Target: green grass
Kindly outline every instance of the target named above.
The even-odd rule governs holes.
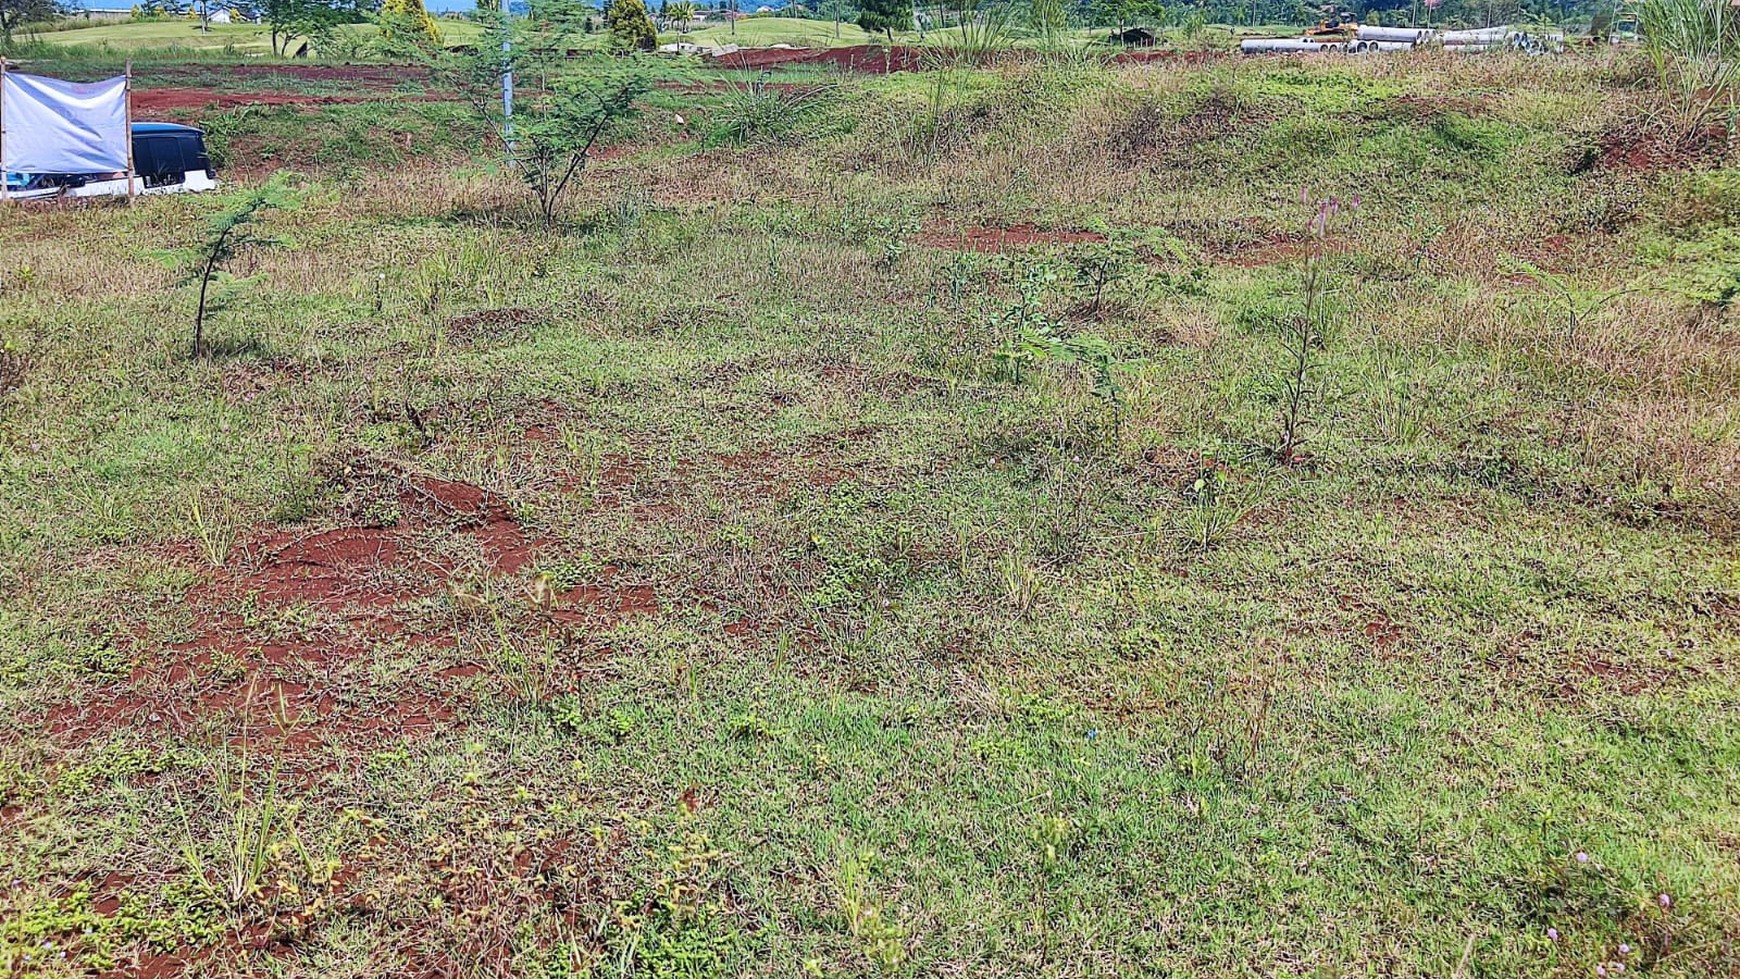
[[[767,46],[782,43],[805,47],[824,47],[871,43],[883,40],[881,35],[872,36],[853,23],[841,23],[839,39],[835,38],[833,21],[780,18],[749,18],[738,21],[735,25],[703,22],[687,32],[667,31],[661,35],[661,41],[668,42],[675,38],[698,44],[722,44],[734,43],[744,46]]]
[[[1650,117],[1655,100],[1605,51],[1585,59],[1339,60],[1106,69],[1051,61],[940,76],[849,78],[814,116],[721,146],[732,95],[656,90],[622,153],[594,163],[558,232],[528,221],[524,193],[444,106],[409,102],[238,111],[212,117],[244,182],[280,164],[304,173],[303,205],[266,225],[283,242],[238,264],[239,292],[208,328],[219,357],[187,358],[190,295],[152,255],[187,243],[224,197],[16,211],[0,298],[0,878],[0,969],[57,976],[192,957],[194,974],[767,975],[1583,976],[1623,958],[1627,975],[1698,978],[1740,971],[1740,550],[1733,466],[1740,444],[1731,168],[1630,170],[1603,149]],[[1333,328],[1313,357],[1304,454],[1275,460],[1284,320],[1301,313],[1305,255],[1322,264]],[[1099,233],[1107,239],[980,254],[945,247],[986,228]],[[1507,255],[1556,274],[1580,295],[1630,288],[1570,333],[1562,303]],[[1363,197],[1311,253],[1301,192]],[[1100,309],[1089,313],[1081,267],[1112,270]],[[434,478],[487,491],[482,509]]]
[[[841,22],[837,38],[832,20],[773,17],[752,17],[737,21],[734,32],[729,22],[702,22],[686,33],[668,29],[660,37],[662,44],[684,39],[690,43],[723,45],[733,43],[748,47],[761,47],[782,44],[811,48],[888,43],[886,34],[866,32],[850,20]],[[916,31],[894,32],[894,43],[902,45],[943,44],[959,43],[960,30],[953,26],[920,33]],[[1110,32],[1110,28],[1074,28],[1064,33],[1061,39],[1070,46],[1085,46],[1104,41]],[[1024,21],[1013,22],[1009,44],[1024,46],[1036,45],[1038,40],[1024,36]]]
[[[159,58],[190,54],[211,55],[231,54],[252,58],[272,53],[270,28],[262,24],[214,24],[202,32],[197,20],[190,18],[164,21],[124,22],[34,35],[34,40],[45,46],[70,48],[82,53],[97,49],[124,54],[147,53]],[[442,18],[437,22],[444,41],[449,44],[464,43],[477,36],[478,28],[472,22]],[[338,30],[341,37],[347,37],[357,44],[365,43],[376,32],[369,25],[343,25]]]
[[[77,48],[105,47],[124,52],[140,50],[173,49],[195,52],[221,52],[227,49],[246,54],[271,53],[270,30],[263,25],[241,24],[213,24],[203,32],[197,20],[190,18],[183,20],[116,23],[70,31],[59,31],[39,35],[41,41],[53,45]]]

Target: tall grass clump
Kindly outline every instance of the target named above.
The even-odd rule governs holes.
[[[829,111],[840,102],[838,85],[824,84],[802,89],[783,87],[757,77],[742,81],[726,78],[726,87],[715,115],[715,127],[708,137],[712,145],[742,145],[784,139],[798,139],[825,134],[829,127]]]
[[[995,54],[1012,47],[1019,9],[1016,4],[991,0],[961,0],[952,10],[957,18],[957,33],[944,48],[956,57],[956,64],[980,64]]]
[[[1638,8],[1638,20],[1646,51],[1664,88],[1673,96],[1673,121],[1681,131],[1700,130],[1719,123],[1732,123],[1740,46],[1740,11],[1721,0],[1645,0]]]

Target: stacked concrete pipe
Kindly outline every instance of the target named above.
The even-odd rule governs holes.
[[[1248,39],[1241,42],[1240,52],[1246,54],[1289,53],[1323,53],[1344,52],[1349,48],[1345,42],[1333,42],[1304,39]]]
[[[1439,31],[1423,28],[1359,26],[1354,40],[1334,41],[1318,38],[1260,38],[1241,41],[1240,52],[1246,54],[1300,53],[1390,53],[1407,51],[1426,46],[1441,45],[1445,50],[1460,53],[1475,53],[1507,47],[1534,53],[1553,53],[1564,50],[1563,33],[1530,34],[1508,26],[1456,31]]]
[[[1360,41],[1390,44],[1404,44],[1409,48],[1429,41],[1435,32],[1425,28],[1409,28],[1360,25],[1357,31],[1357,36]]]

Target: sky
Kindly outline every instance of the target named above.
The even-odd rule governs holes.
[[[79,0],[75,8],[96,11],[130,10],[137,5],[138,0]],[[425,0],[426,9],[432,12],[469,11],[475,9],[476,4],[475,0]],[[214,8],[222,5],[221,0],[213,0],[212,4]],[[598,0],[592,0],[593,5],[598,5]]]
[[[475,9],[476,4],[475,0],[425,0],[426,9],[438,13],[457,11],[469,11]],[[98,10],[130,10],[139,0],[82,0],[78,5],[81,9]],[[221,0],[213,0],[213,6],[221,6]],[[594,6],[599,6],[599,0],[590,0]],[[745,9],[755,9],[744,3]],[[711,3],[702,3],[703,8]],[[767,1],[762,0],[757,6]],[[656,2],[650,6],[656,7]]]

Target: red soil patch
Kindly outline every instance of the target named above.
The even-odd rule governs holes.
[[[1376,648],[1381,651],[1387,649],[1403,637],[1403,628],[1386,615],[1380,613],[1364,626],[1364,633],[1373,643]]]
[[[255,921],[227,930],[210,945],[184,946],[168,952],[155,951],[142,941],[133,942],[130,954],[120,955],[116,968],[93,973],[100,979],[137,979],[143,977],[174,979],[195,966],[228,962],[244,952],[264,950],[280,953],[290,950],[288,926],[295,928],[306,924],[303,913],[275,913],[270,921]],[[120,909],[125,896],[142,892],[135,879],[127,875],[111,873],[91,887],[92,908],[99,915],[112,918]],[[347,867],[324,889],[330,897],[344,897]],[[78,947],[80,936],[65,931],[56,946],[69,952]],[[92,875],[81,875],[80,881],[88,881]]]
[[[828,440],[824,437],[793,453],[783,454],[766,449],[714,456],[712,461],[722,475],[722,481],[726,486],[752,489],[755,494],[779,502],[787,500],[797,488],[805,487],[826,489],[836,485],[852,474],[847,468],[828,461],[830,456],[820,444]],[[861,438],[869,434],[869,429],[847,434],[849,438]]]
[[[687,82],[665,81],[656,83],[654,87],[662,91],[684,94],[712,94],[730,91],[733,83],[723,80],[710,82]],[[758,87],[785,92],[805,92],[818,90],[824,86],[811,82],[771,82],[763,81],[758,83]]]
[[[387,92],[352,95],[322,95],[288,92],[220,92],[207,88],[160,88],[135,91],[131,100],[134,113],[148,115],[179,111],[210,109],[220,110],[254,105],[314,107],[324,105],[352,104],[393,100],[429,101],[457,101],[453,98],[435,95],[409,95]]]
[[[612,583],[621,572],[617,567],[607,567],[596,583],[580,585],[560,594],[550,615],[557,621],[570,624],[593,623],[613,624],[628,618],[658,613],[661,607],[654,589],[646,585],[631,585],[619,586]]]
[[[214,584],[220,590],[259,594],[263,599],[284,604],[303,603],[326,607],[358,606],[376,609],[437,591],[454,569],[437,558],[414,563],[402,559],[413,535],[432,528],[457,525],[459,537],[469,537],[479,547],[488,571],[511,575],[526,566],[549,541],[527,536],[502,503],[476,486],[428,478],[406,479],[398,496],[402,518],[394,527],[344,527],[303,537],[282,531],[245,547],[243,553],[260,558],[258,565]],[[410,570],[409,582],[397,585],[388,582],[393,570]]]
[[[640,466],[628,457],[612,455],[599,460],[597,469],[589,474],[568,474],[561,483],[562,489],[568,493],[589,494],[598,502],[622,502],[625,495],[624,490],[634,483]]]
[[[265,571],[256,579],[261,595],[268,600],[283,603],[299,602],[324,603],[335,601],[374,605],[392,605],[399,596],[367,588],[356,581],[358,570],[390,565],[398,555],[398,541],[384,530],[370,528],[349,528],[325,532],[284,546],[269,562]]]
[[[1676,133],[1644,123],[1630,123],[1608,131],[1599,140],[1601,165],[1611,168],[1650,171],[1683,169],[1718,157],[1728,141],[1728,133],[1719,126],[1683,133]]]
[[[126,692],[119,692],[88,701],[54,708],[47,715],[45,729],[58,740],[82,743],[89,741],[100,732],[125,727],[141,727],[163,721],[166,705],[149,701],[138,695]],[[156,722],[151,719],[156,714]]]
[[[1332,237],[1318,241],[1302,233],[1284,233],[1244,246],[1235,248],[1221,255],[1220,260],[1232,265],[1245,268],[1257,268],[1305,260],[1316,247],[1322,254],[1339,254],[1351,250],[1351,243]]]
[[[389,86],[429,80],[429,72],[425,69],[400,65],[265,64],[239,64],[210,67],[193,64],[154,67],[136,76],[136,80],[181,79],[198,80],[220,75],[226,79],[267,79],[293,81],[322,81],[372,84],[378,86]]]
[[[917,241],[930,247],[959,251],[987,253],[997,253],[1037,246],[1106,241],[1106,236],[1097,232],[1082,230],[1042,230],[1031,224],[1025,224],[1001,228],[990,227],[937,229],[920,234]]]
[[[136,965],[131,963],[112,971],[98,973],[99,979],[173,979],[183,975],[194,959],[177,954],[148,952],[141,956]]]
[[[1382,119],[1410,119],[1416,121],[1431,121],[1452,113],[1469,116],[1484,114],[1489,108],[1487,99],[1448,95],[1426,95],[1407,93],[1383,100],[1372,108],[1372,117]]]
[[[920,70],[926,67],[927,51],[921,48],[902,46],[884,47],[872,45],[858,45],[830,48],[769,48],[743,49],[721,58],[711,59],[709,63],[726,68],[761,68],[778,65],[811,64],[835,67],[846,70],[871,73]]]
[[[325,663],[363,657],[373,644],[391,637],[428,646],[454,645],[451,637],[415,634],[394,618],[392,607],[404,601],[441,595],[459,574],[511,575],[525,568],[552,541],[525,533],[500,499],[477,487],[423,476],[398,479],[399,520],[392,526],[347,526],[310,534],[283,530],[237,547],[230,564],[186,596],[194,612],[194,639],[161,647],[162,655],[146,656],[131,678],[131,689],[113,689],[87,701],[49,710],[42,726],[63,745],[83,744],[115,728],[167,725],[184,728],[202,714],[234,715],[238,730],[283,741],[286,748],[304,748],[330,733],[376,740],[385,732],[423,732],[451,721],[454,709],[420,694],[380,703],[346,706],[329,692],[268,675],[279,665],[316,670]],[[233,609],[250,603],[319,609],[338,619],[309,631],[257,640],[253,626]],[[444,533],[475,558],[422,553]],[[457,668],[442,674],[444,680],[473,674]],[[647,598],[636,594],[626,605],[644,605]]]
[[[426,83],[428,71],[394,66],[328,65],[227,65],[220,68],[197,66],[168,66],[154,69],[144,78],[148,87],[135,88],[131,102],[136,115],[203,109],[226,109],[249,105],[276,105],[313,106],[393,100],[436,101],[456,100],[457,96],[437,93],[399,91],[401,85]],[[296,85],[309,82],[335,83],[342,90],[330,93],[313,93],[297,90]],[[232,90],[237,83],[253,83],[250,90]],[[222,79],[223,89],[214,87],[214,77]],[[156,85],[177,80],[186,84]],[[271,83],[281,83],[285,88],[275,90]]]
[[[1664,685],[1666,678],[1652,671],[1625,664],[1616,663],[1597,655],[1588,655],[1579,660],[1575,665],[1578,672],[1601,681],[1602,685],[1618,689],[1623,695],[1634,696],[1658,689]],[[1570,689],[1574,686],[1567,681],[1562,688]]]
[[[1336,599],[1341,610],[1358,614],[1365,620],[1360,630],[1379,654],[1385,653],[1405,636],[1405,629],[1386,612],[1372,608],[1369,603],[1353,595],[1341,595]]]

